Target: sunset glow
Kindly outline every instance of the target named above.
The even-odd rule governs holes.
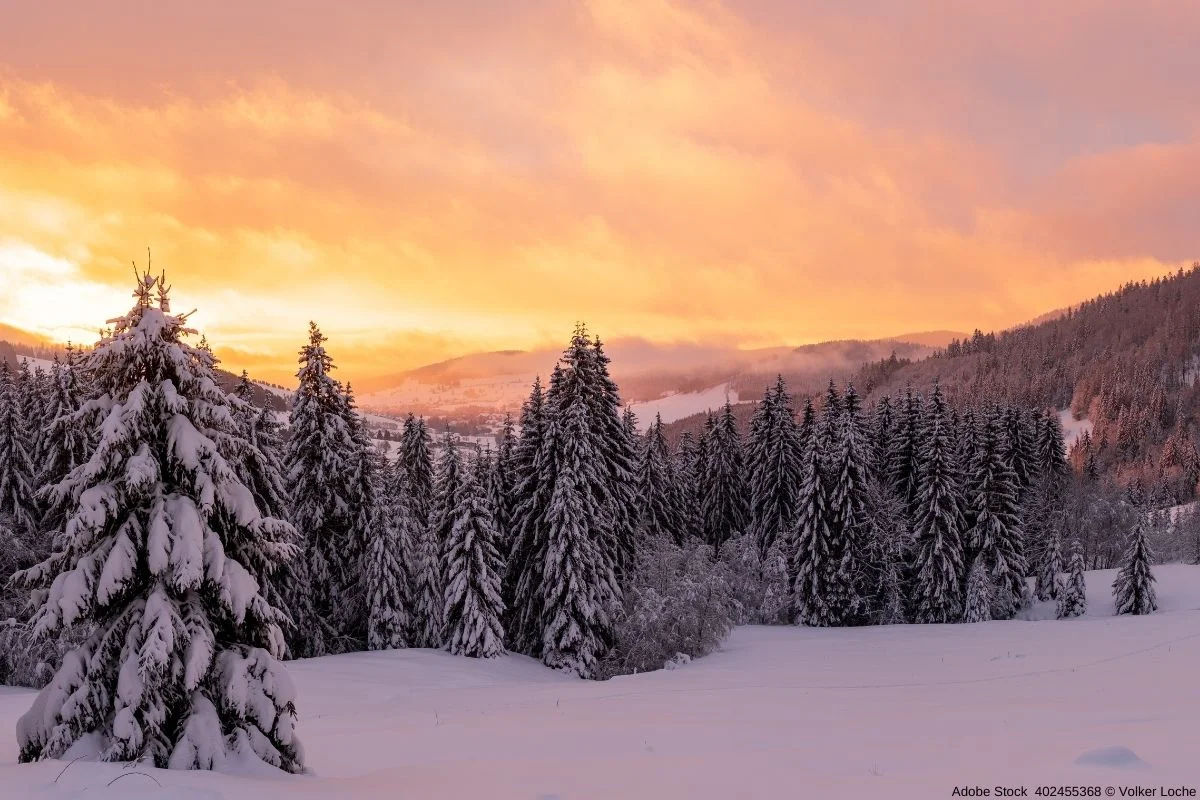
[[[353,12],[314,2],[86,3],[65,14],[46,4],[0,2],[0,322],[77,342],[128,305],[132,260],[162,266],[227,365],[280,381],[290,374],[309,319],[319,320],[346,376],[378,376],[480,349],[525,348],[562,340],[578,318],[605,335],[765,346],[936,329],[1009,326],[1132,280],[1163,274],[1195,259],[1196,187],[1200,182],[1200,18],[1191,2],[1008,4],[624,0],[359,4]]]

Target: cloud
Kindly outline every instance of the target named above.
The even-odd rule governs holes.
[[[885,335],[907,329],[997,327],[1015,323],[1128,280],[1160,274],[1195,256],[1188,198],[1197,176],[1200,119],[1194,113],[1197,22],[1173,2],[1153,3],[1133,19],[1120,3],[1089,4],[1086,16],[1052,4],[1023,13],[930,0],[913,4],[592,0],[582,4],[455,2],[414,7],[382,5],[331,16],[306,1],[280,6],[115,3],[54,21],[33,9],[18,9],[0,39],[0,238],[69,264],[81,296],[105,286],[124,299],[130,262],[149,246],[230,366],[276,367],[286,375],[309,318],[320,321],[348,374],[383,375],[472,349],[530,347],[560,340],[578,318],[603,334],[754,346]],[[29,320],[44,300],[25,268],[8,301],[6,316]],[[123,310],[125,299],[112,308],[72,300],[86,327]]]

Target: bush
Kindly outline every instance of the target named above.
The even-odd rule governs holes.
[[[629,587],[614,615],[614,644],[601,666],[600,678],[676,667],[714,651],[736,623],[739,607],[734,597],[726,565],[714,559],[711,548],[692,539],[680,547],[664,537],[656,537],[643,542]]]

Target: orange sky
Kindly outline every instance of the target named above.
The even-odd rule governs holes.
[[[176,286],[176,308],[191,307],[225,364],[279,380],[290,374],[309,319],[319,320],[346,377],[379,375],[478,349],[519,348],[563,340],[579,317],[601,334],[759,346],[924,330],[1002,327],[1195,259],[1200,177],[1200,14],[1191,0],[1134,4],[1112,0],[1000,3],[759,0],[675,3],[669,0],[358,2],[350,12],[307,0],[183,2],[28,3],[0,0],[0,322],[77,340],[128,305],[132,259],[144,262],[147,245]]]

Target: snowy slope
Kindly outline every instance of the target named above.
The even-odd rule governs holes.
[[[1076,420],[1069,408],[1058,412],[1064,435],[1064,441],[1068,449],[1074,444],[1076,440],[1086,432],[1090,433],[1093,429],[1093,421],[1086,419]]]
[[[1163,610],[1146,618],[1111,617],[1111,571],[1088,574],[1091,615],[1082,619],[820,630],[784,627],[738,628],[721,652],[680,669],[593,683],[566,678],[520,656],[482,663],[425,650],[346,655],[292,663],[300,695],[303,735],[313,776],[183,774],[77,762],[54,783],[63,762],[15,766],[14,720],[29,704],[32,693],[0,689],[0,797],[256,798],[260,797],[499,798],[582,800],[586,798],[948,798],[954,785],[1015,785],[1121,785],[1200,784],[1195,755],[1200,686],[1193,676],[1200,659],[1200,568],[1172,565],[1156,567]],[[1120,767],[1125,750],[1144,762]]]
[[[738,404],[739,400],[737,391],[731,391],[727,382],[699,392],[672,394],[658,399],[631,404],[631,408],[637,416],[639,430],[645,431],[654,420],[657,413],[661,415],[663,423],[670,423],[709,410],[717,410],[725,404],[727,398],[733,404]]]

